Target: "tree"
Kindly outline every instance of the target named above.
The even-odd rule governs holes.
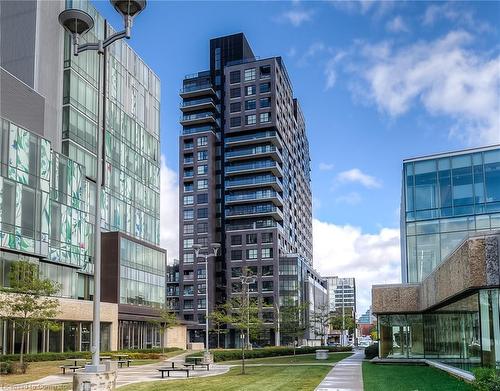
[[[342,315],[335,315],[330,318],[330,324],[333,330],[342,330],[343,328]],[[350,334],[354,333],[355,325],[354,318],[350,315],[345,315],[344,318],[344,330],[348,330],[349,335]]]
[[[241,374],[245,374],[245,350],[249,348],[245,342],[247,333],[253,334],[257,334],[262,326],[262,321],[259,317],[259,306],[253,301],[247,299],[246,288],[244,288],[240,297],[234,297],[227,301],[227,302],[223,307],[227,315],[227,323],[239,331],[241,341],[242,361]],[[245,283],[241,285],[245,287]]]
[[[21,331],[20,363],[21,371],[25,374],[26,368],[24,361],[24,354],[26,337],[34,328],[49,328],[54,329],[58,327],[53,319],[57,317],[58,313],[59,301],[53,297],[49,297],[58,293],[60,289],[60,285],[48,279],[44,279],[40,277],[37,264],[25,260],[14,262],[11,266],[9,274],[9,287],[0,288],[2,295],[0,302],[0,312],[2,316],[13,321],[15,325],[15,329]]]
[[[225,328],[222,327],[228,323],[228,317],[226,312],[223,307],[217,307],[210,315],[209,313],[209,318],[212,324],[212,332],[217,333],[217,348],[220,348],[220,335],[225,334],[229,331]]]
[[[378,333],[377,326],[375,325],[371,328],[370,333],[370,335],[372,339],[372,341],[374,341],[378,340]]]
[[[299,304],[291,302],[285,302],[286,305],[280,306],[280,331],[285,338],[292,341],[294,356],[296,353],[296,346],[299,339],[304,337],[304,333],[308,329],[305,320],[305,313],[308,309],[307,303]]]
[[[169,331],[167,330],[176,326],[180,323],[176,316],[174,312],[168,309],[163,308],[159,310],[158,319],[151,320],[150,323],[154,324],[160,331],[162,349],[162,353],[165,354],[165,333]]]
[[[311,324],[316,335],[320,336],[321,340],[321,345],[326,345],[326,338],[328,335],[328,329],[330,322],[330,316],[328,306],[327,304],[322,304],[315,308],[312,315],[311,320]]]

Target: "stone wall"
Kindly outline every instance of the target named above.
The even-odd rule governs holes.
[[[182,349],[186,349],[187,345],[187,327],[184,325],[179,325],[170,329],[165,332],[165,340],[166,342],[165,347],[171,348],[176,347]]]

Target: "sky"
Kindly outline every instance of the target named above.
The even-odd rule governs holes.
[[[311,155],[313,203],[314,267],[323,275],[337,275],[357,278],[358,317],[371,303],[371,284],[400,282],[399,217],[402,159],[421,155],[500,143],[500,2],[384,2],[362,1],[345,2],[325,1],[158,1],[148,1],[147,8],[134,22],[130,44],[161,79],[161,105],[162,197],[161,244],[167,248],[170,259],[178,257],[178,138],[180,131],[179,91],[184,75],[208,69],[209,38],[241,32],[245,34],[255,54],[260,57],[282,56],[306,119]],[[93,1],[96,7],[117,29],[123,23],[107,1]]]

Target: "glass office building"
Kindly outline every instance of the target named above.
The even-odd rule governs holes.
[[[480,231],[500,229],[500,145],[404,160],[403,173],[401,227],[402,275],[403,282],[420,282],[434,270],[469,234]]]

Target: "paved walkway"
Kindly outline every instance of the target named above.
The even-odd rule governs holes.
[[[160,367],[171,366],[172,361],[180,366],[185,362],[185,356],[193,352],[188,351],[160,362],[150,364],[134,366],[127,368],[118,369],[117,381],[116,383],[117,387],[140,382],[146,382],[164,380],[164,381],[180,379],[186,379],[186,374],[181,372],[172,372],[169,378],[162,379],[160,373],[157,369]],[[17,390],[22,390],[21,386],[26,386],[26,389],[32,389],[36,386],[45,386],[58,385],[68,383],[72,383],[73,375],[69,370],[65,375],[60,374],[48,376],[31,382],[17,385]],[[190,372],[190,377],[202,377],[213,376],[223,374],[229,371],[230,366],[226,365],[218,365],[214,364],[210,366],[210,372],[205,369],[198,369]],[[3,387],[0,387],[0,391],[2,391]],[[6,387],[7,391],[10,388]]]
[[[363,391],[362,368],[362,361],[364,357],[364,350],[356,350],[352,356],[338,362],[316,389],[316,391]]]

